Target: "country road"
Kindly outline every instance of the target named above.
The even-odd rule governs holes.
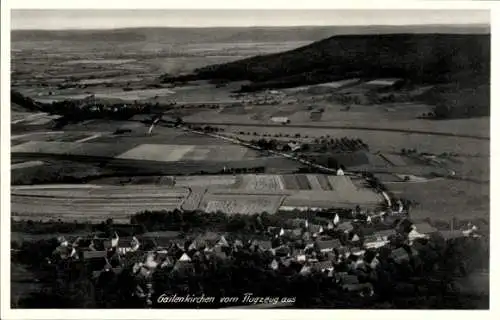
[[[332,125],[316,125],[294,124],[269,124],[247,123],[225,122],[196,122],[186,121],[185,124],[198,125],[225,126],[248,127],[256,127],[279,128],[291,128],[314,129],[331,129],[354,130],[388,132],[395,132],[411,134],[434,135],[451,137],[466,138],[489,141],[490,137],[470,135],[449,133],[444,132],[428,131],[404,129],[388,128],[362,127],[345,125],[346,126]]]

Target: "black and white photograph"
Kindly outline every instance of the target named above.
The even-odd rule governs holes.
[[[10,139],[1,143],[9,155],[10,189],[10,211],[1,213],[9,217],[10,250],[10,309],[249,309],[490,310],[490,159],[491,13],[489,9],[456,9],[451,5],[446,9],[167,9],[36,9],[9,9],[10,25],[2,25],[10,35],[10,74],[2,75],[10,79],[10,102],[6,106],[2,87],[2,109],[9,109],[10,118],[2,117],[2,126],[10,127]],[[9,239],[2,224],[3,242]]]

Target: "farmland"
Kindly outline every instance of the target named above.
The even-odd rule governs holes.
[[[187,201],[180,207],[193,208],[209,205],[204,198],[214,192],[225,192],[231,195],[264,193],[283,196],[283,205],[349,205],[358,202],[373,206],[379,197],[364,187],[364,182],[352,176],[343,178],[299,171],[303,166],[296,161],[246,147],[211,136],[190,132],[188,128],[207,125],[218,128],[217,135],[247,141],[265,138],[311,146],[325,144],[327,152],[295,151],[295,155],[327,167],[331,158],[351,172],[373,172],[397,196],[423,203],[415,211],[420,217],[431,216],[437,211],[448,216],[456,212],[486,212],[478,202],[489,194],[489,142],[490,121],[488,115],[463,118],[436,119],[433,115],[437,106],[436,96],[452,97],[455,89],[469,93],[470,85],[438,84],[402,76],[377,76],[348,75],[317,82],[317,74],[312,75],[313,82],[272,90],[242,91],[258,84],[242,79],[235,81],[216,81],[212,79],[181,79],[187,74],[203,71],[206,65],[222,64],[213,70],[224,69],[226,61],[239,68],[242,64],[239,59],[260,55],[264,62],[284,56],[293,57],[299,53],[348,38],[331,38],[324,42],[274,56],[265,55],[294,49],[331,35],[323,30],[300,33],[300,40],[290,35],[278,41],[276,33],[268,43],[256,34],[242,32],[251,42],[240,42],[238,36],[223,36],[228,30],[220,31],[223,43],[196,34],[194,42],[177,41],[174,47],[167,41],[144,44],[133,37],[111,43],[103,38],[94,38],[92,50],[85,44],[88,39],[78,41],[63,35],[57,47],[48,34],[35,38],[28,34],[14,36],[12,58],[12,88],[42,103],[93,96],[104,103],[121,103],[133,107],[147,102],[157,106],[154,113],[137,115],[128,119],[93,119],[68,123],[56,131],[51,124],[57,116],[13,105],[11,150],[13,163],[17,163],[12,172],[14,184],[47,183],[89,183],[104,186],[135,186],[192,188]],[[158,125],[149,136],[147,120],[160,113],[182,119],[186,126],[175,128]],[[323,142],[344,138],[362,141],[370,148],[348,152]],[[218,175],[227,170],[246,170],[261,169],[257,175]],[[241,208],[218,197],[210,208]],[[283,72],[279,64],[272,64],[270,77],[295,70],[295,64]],[[469,41],[470,37],[453,37],[441,36],[428,41]],[[286,117],[291,122],[287,125],[273,124],[271,117]],[[481,107],[483,90],[477,90],[476,100]],[[430,190],[439,190],[440,201],[434,200]],[[471,73],[474,78],[488,65],[481,63],[481,68]],[[126,54],[116,54],[113,47],[126,48]],[[252,67],[249,72],[253,76],[261,71]],[[355,41],[373,41],[364,35]],[[415,42],[428,36],[414,36]],[[477,49],[471,47],[466,50],[467,55]],[[303,63],[311,63],[308,57],[303,57]],[[167,32],[159,38],[173,36]],[[426,51],[422,64],[430,54]],[[404,79],[400,87],[394,84]]]
[[[33,187],[28,189],[20,188],[12,188],[12,218],[45,220],[47,219],[71,221],[77,220],[90,221],[102,221],[104,216],[127,223],[130,215],[143,210],[151,210],[172,209],[179,208],[189,191],[184,188],[155,188],[143,186],[137,187],[95,187],[90,185],[82,189],[77,186],[62,186],[49,188]]]
[[[132,121],[113,122],[96,120],[67,126],[64,131],[33,130],[28,132],[14,133],[12,137],[11,150],[13,161],[44,161],[48,163],[37,171],[40,174],[36,177],[32,174],[35,170],[26,168],[17,170],[15,181],[29,181],[30,176],[39,181],[50,182],[49,172],[61,172],[59,163],[71,164],[76,167],[89,166],[99,167],[95,174],[89,175],[88,179],[96,179],[101,174],[107,177],[111,175],[120,176],[135,175],[193,174],[203,172],[219,173],[225,168],[250,168],[261,167],[272,172],[283,170],[292,170],[298,166],[292,161],[278,157],[268,156],[242,146],[231,144],[212,137],[196,134],[178,129],[159,126],[152,136],[145,135],[148,127],[141,123]],[[119,128],[130,128],[131,132],[119,135],[112,132]],[[70,174],[69,178],[85,178],[85,170],[79,174]],[[48,170],[45,174],[42,169]],[[67,168],[65,172],[71,171]]]
[[[244,214],[252,214],[265,212],[272,213],[278,211],[281,201],[281,197],[277,196],[266,196],[264,197],[260,195],[243,195],[239,196],[220,194],[211,194],[206,198],[200,207],[203,211],[210,212],[215,212],[219,211],[224,212],[232,212]]]
[[[151,161],[160,161],[171,162],[187,160],[210,160],[215,161],[236,160],[248,159],[252,157],[246,156],[247,153],[252,153],[248,150],[238,146],[201,146],[154,144],[143,144],[116,157],[119,159],[146,160]]]
[[[12,198],[12,217],[19,219],[30,219],[45,220],[49,219],[70,221],[77,220],[101,221],[104,215],[118,221],[127,221],[132,214],[146,210],[169,210],[177,208],[188,210],[221,211],[227,213],[242,213],[249,214],[263,212],[276,213],[284,202],[285,206],[332,208],[337,206],[352,207],[358,204],[369,207],[378,205],[384,202],[384,198],[372,190],[357,185],[348,177],[312,175],[237,175],[235,176],[206,176],[170,177],[169,183],[143,184],[136,180],[136,184],[114,185],[108,184],[13,186],[11,190]],[[321,189],[321,184],[302,184],[306,179],[328,181],[332,188],[326,191]],[[295,181],[296,185],[291,189],[284,181]],[[244,183],[235,183],[240,180]]]

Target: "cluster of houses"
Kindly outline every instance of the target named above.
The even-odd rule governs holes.
[[[132,274],[139,279],[134,295],[148,305],[152,305],[152,275],[156,270],[167,268],[173,272],[182,272],[188,274],[194,270],[194,261],[226,260],[233,259],[234,253],[240,250],[258,251],[271,257],[268,268],[279,272],[288,268],[292,265],[304,276],[315,272],[323,272],[345,291],[358,294],[363,297],[374,295],[372,283],[364,281],[360,282],[360,275],[368,275],[377,268],[380,262],[378,253],[380,248],[390,248],[390,259],[397,264],[409,262],[413,254],[419,254],[412,246],[419,239],[427,239],[433,234],[440,234],[445,240],[478,236],[477,227],[470,225],[464,230],[440,231],[426,223],[413,223],[407,218],[399,219],[394,225],[366,234],[359,232],[359,225],[369,226],[381,222],[369,216],[363,221],[351,219],[343,221],[336,215],[327,225],[314,224],[302,219],[292,219],[293,230],[280,227],[269,227],[267,231],[267,240],[250,240],[232,239],[231,235],[223,235],[212,232],[208,232],[189,240],[181,239],[170,239],[162,244],[159,238],[135,237],[122,238],[116,233],[110,238],[78,238],[71,242],[63,238],[59,238],[59,244],[49,261],[72,259],[85,262],[92,272],[92,278],[97,279],[104,274],[120,274],[127,266],[132,269]],[[389,245],[396,237],[412,249]]]

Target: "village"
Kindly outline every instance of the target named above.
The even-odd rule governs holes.
[[[158,298],[167,294],[194,294],[223,297],[222,293],[215,288],[199,289],[193,293],[191,284],[180,291],[172,282],[198,280],[201,274],[210,274],[228,263],[238,266],[244,266],[242,260],[255,258],[263,273],[269,272],[278,277],[286,278],[293,274],[305,278],[319,275],[326,278],[332,288],[336,288],[346,298],[369,300],[381,294],[380,272],[382,268],[391,270],[401,282],[421,274],[429,274],[443,267],[439,262],[439,255],[429,259],[429,248],[436,250],[437,243],[446,246],[462,241],[474,240],[482,237],[479,229],[471,223],[451,230],[439,230],[428,223],[412,223],[402,203],[398,202],[393,208],[376,214],[364,212],[359,206],[352,210],[351,216],[340,217],[338,213],[325,224],[310,223],[308,219],[292,219],[291,223],[296,228],[285,228],[278,226],[268,226],[254,238],[238,236],[230,233],[204,232],[192,237],[169,239],[161,237],[162,231],[124,237],[110,227],[107,238],[96,234],[85,237],[68,238],[59,237],[57,246],[51,256],[46,257],[46,265],[55,267],[58,274],[68,273],[77,265],[83,266],[87,276],[98,290],[117,290],[116,283],[128,278],[127,294],[135,306],[173,308],[180,306],[160,304]],[[162,283],[160,274],[167,275],[169,285]]]

